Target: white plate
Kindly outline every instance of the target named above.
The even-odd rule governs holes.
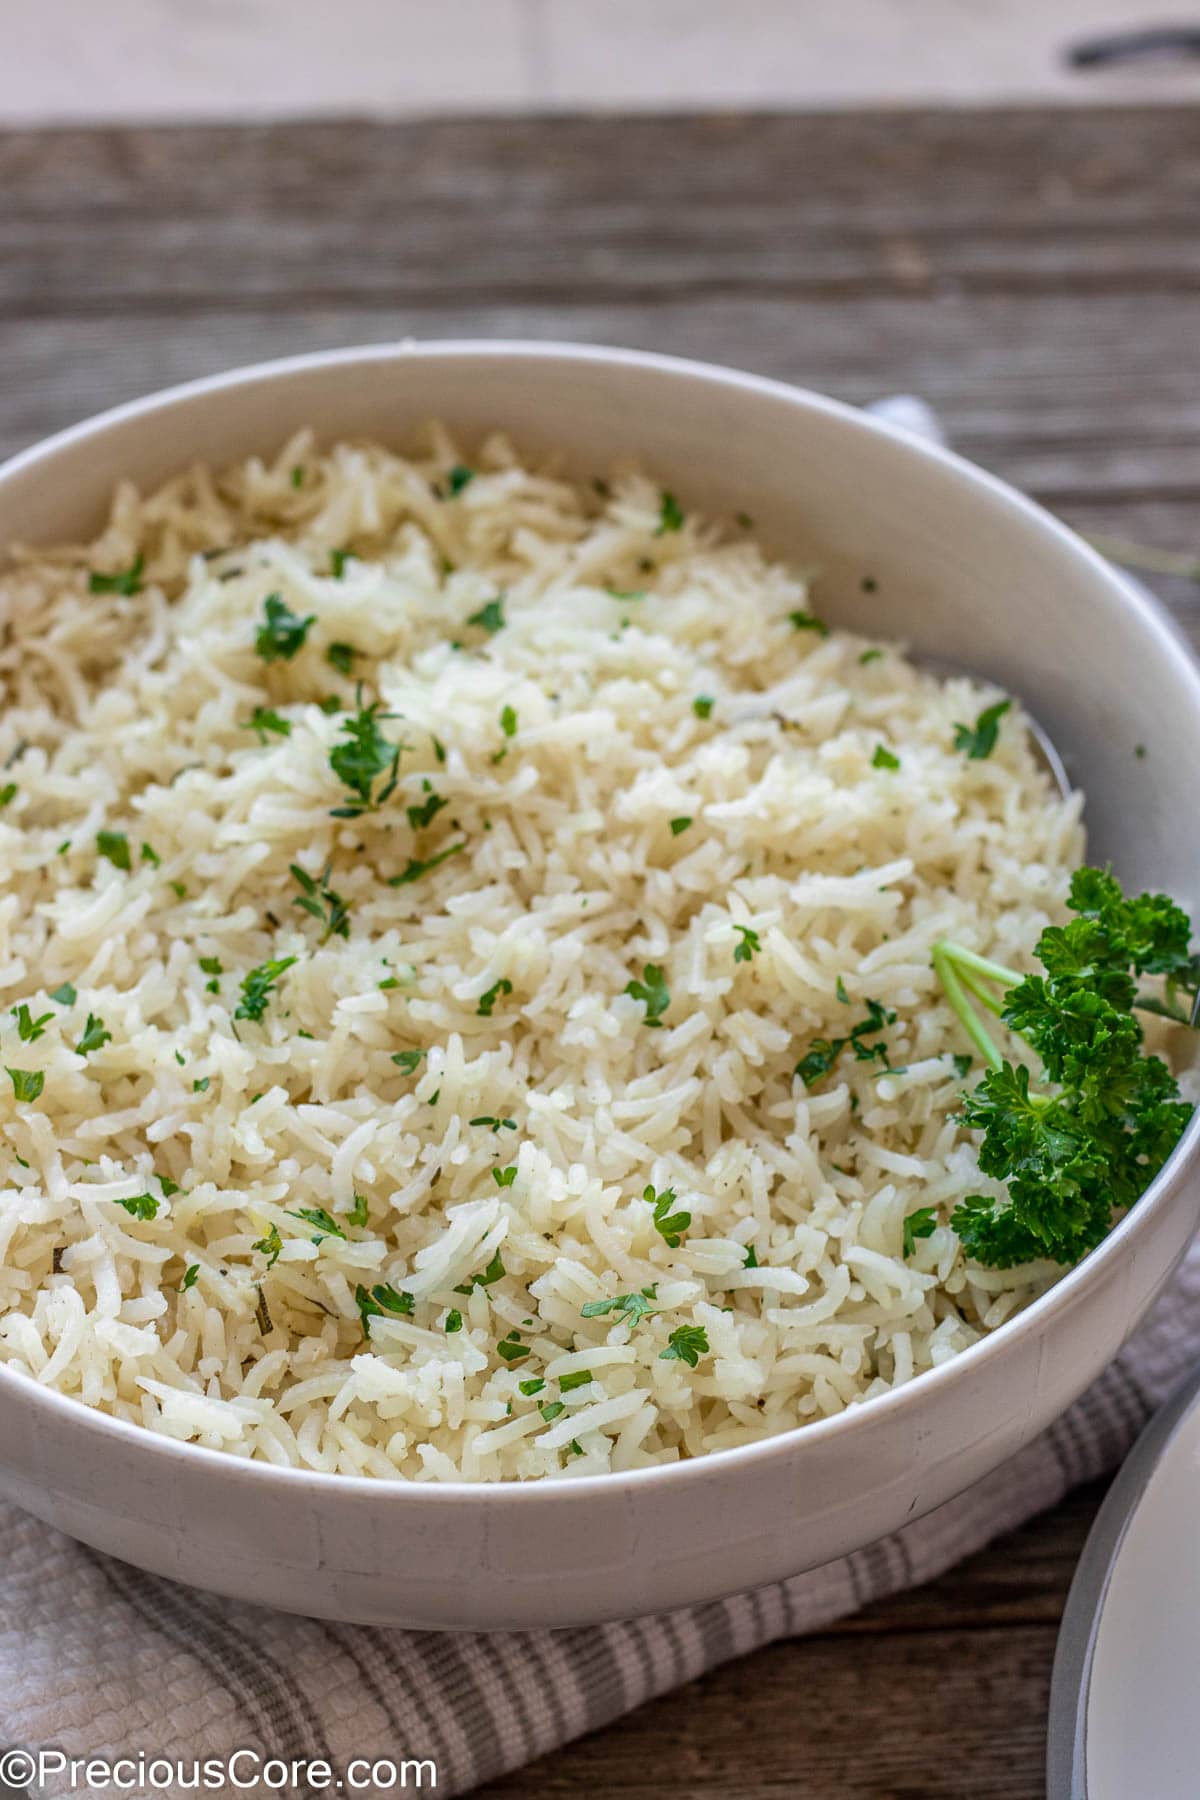
[[[1156,1415],[1133,1449],[1100,1510],[1077,1570],[1063,1619],[1052,1679],[1048,1752],[1048,1800],[1195,1800],[1200,1787],[1200,1380],[1198,1374]]]

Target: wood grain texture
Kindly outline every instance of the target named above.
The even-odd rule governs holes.
[[[626,344],[723,361],[812,386],[855,402],[906,389],[933,401],[958,448],[1030,491],[1081,529],[1200,551],[1200,360],[1195,356],[1200,245],[1200,113],[1165,111],[955,113],[326,125],[0,134],[0,454],[138,392],[261,357],[408,335],[561,338]],[[1036,1800],[1043,1792],[1044,1710],[1057,1621],[1099,1490],[1090,1490],[920,1592],[899,1597],[817,1637],[764,1650],[487,1789],[489,1800],[555,1800],[584,1792],[620,1800],[775,1800]],[[1200,586],[1156,579],[1153,584],[1200,643]]]

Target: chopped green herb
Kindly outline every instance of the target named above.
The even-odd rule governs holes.
[[[185,884],[181,881],[172,881],[169,885],[179,900],[183,900],[186,896],[187,892]]]
[[[735,963],[748,963],[761,949],[760,937],[757,931],[736,923],[733,928],[740,936],[741,942],[735,947],[733,959]]]
[[[501,978],[479,997],[476,1011],[478,1016],[491,1018],[498,997],[511,995],[513,991],[513,983],[506,978]]]
[[[343,701],[339,695],[330,693],[316,703],[320,709],[326,716],[331,716],[343,710]]]
[[[530,1397],[544,1390],[546,1384],[544,1378],[538,1377],[522,1381],[518,1384],[520,1393],[526,1397]]]
[[[735,514],[735,521],[740,529],[748,531],[752,529],[754,522],[752,516],[744,511],[740,511]]]
[[[519,1335],[514,1329],[502,1340],[498,1341],[496,1348],[498,1353],[507,1363],[511,1365],[524,1359],[529,1356],[530,1352],[529,1348],[521,1342]]]
[[[875,578],[869,575],[862,578],[861,585],[862,592],[871,593],[876,591],[878,585]]]
[[[263,1254],[267,1259],[267,1268],[272,1269],[279,1258],[283,1247],[283,1241],[277,1226],[272,1222],[266,1235],[252,1244],[252,1249]]]
[[[89,591],[94,594],[118,594],[130,598],[142,590],[141,578],[144,568],[144,556],[139,553],[127,570],[106,574],[92,571],[89,576]]]
[[[57,848],[56,855],[60,856],[66,854],[71,849],[71,840],[64,840]]]
[[[788,615],[789,620],[794,629],[812,631],[822,638],[828,637],[830,633],[830,628],[827,623],[809,611],[803,610],[791,610]]]
[[[289,1215],[299,1219],[315,1227],[321,1234],[345,1240],[345,1234],[340,1225],[325,1208],[318,1207],[288,1209]]]
[[[843,980],[839,974],[836,982],[835,991],[838,1001],[843,1004],[850,1004],[850,998],[844,984]]]
[[[627,1324],[631,1331],[637,1327],[645,1316],[657,1310],[651,1303],[655,1296],[654,1288],[646,1288],[637,1293],[620,1294],[611,1299],[586,1303],[580,1308],[582,1317],[591,1318],[617,1313],[620,1317],[620,1322]]]
[[[35,1042],[45,1034],[45,1026],[55,1017],[51,1011],[35,1019],[31,1014],[27,1003],[22,1002],[16,1007],[10,1009],[17,1022],[18,1033],[22,1042]]]
[[[678,836],[688,829],[693,822],[693,818],[689,816],[682,816],[671,819],[670,828],[673,836]]]
[[[119,1199],[115,1202],[133,1217],[146,1222],[156,1219],[159,1208],[159,1200],[147,1192],[131,1197]]]
[[[955,724],[954,748],[966,754],[969,759],[980,760],[989,758],[997,744],[1000,719],[1010,710],[1012,702],[1006,699],[982,710],[973,727],[959,723]]]
[[[19,1102],[36,1101],[44,1089],[45,1077],[44,1071],[27,1071],[5,1066],[11,1081],[15,1098]]]
[[[692,702],[692,710],[698,718],[706,720],[711,716],[716,700],[710,696],[701,695],[694,698]]]
[[[500,714],[500,721],[501,729],[505,737],[510,739],[516,734],[518,727],[518,714],[511,705],[505,705]]]
[[[872,766],[877,769],[892,770],[898,770],[901,766],[900,758],[882,744],[877,744],[872,757]]]
[[[291,484],[294,489],[299,489],[303,484],[305,477],[305,466],[299,464],[292,467],[290,474],[290,478]]]
[[[444,1329],[446,1333],[451,1334],[461,1331],[463,1327],[463,1319],[461,1311],[452,1308],[447,1314],[444,1323]]]
[[[241,998],[234,1012],[234,1018],[261,1021],[264,1015],[273,990],[282,976],[298,959],[294,956],[268,960],[250,971],[241,981]]]
[[[565,1394],[590,1383],[594,1378],[592,1372],[586,1368],[565,1374],[560,1377],[558,1383],[560,1392]]]
[[[468,617],[466,624],[480,627],[490,635],[497,633],[505,626],[504,600],[505,596],[501,594],[489,601],[476,612]]]
[[[869,648],[861,653],[858,660],[861,665],[865,666],[883,658],[884,652],[881,648]]]
[[[482,1126],[489,1127],[495,1132],[505,1128],[515,1130],[517,1129],[515,1120],[487,1115],[482,1115],[473,1118],[468,1122],[472,1126]]]
[[[207,1076],[193,1080],[192,1087],[193,1093],[202,1093],[207,1091],[210,1085],[211,1077]]]
[[[886,1044],[879,1038],[879,1034],[896,1020],[896,1014],[887,1010],[878,1001],[868,999],[866,1017],[853,1026],[847,1035],[836,1039],[820,1038],[814,1040],[809,1050],[795,1066],[794,1073],[809,1089],[830,1072],[843,1050],[849,1045],[858,1061],[879,1061],[885,1070],[890,1067]],[[877,1038],[877,1042],[869,1043],[869,1038]]]
[[[334,579],[343,580],[347,563],[352,557],[352,552],[343,548],[333,548],[331,552],[331,574]]]
[[[77,991],[71,983],[66,982],[50,994],[49,998],[58,1004],[65,1006],[70,1006],[74,1004],[77,998]]]
[[[659,1353],[660,1360],[680,1360],[692,1369],[697,1366],[701,1356],[709,1353],[710,1347],[706,1331],[702,1326],[682,1325],[670,1333],[667,1347]]]
[[[380,730],[380,702],[376,701],[344,720],[342,729],[348,741],[338,745],[329,753],[329,763],[333,772],[355,797],[355,803],[332,809],[332,816],[352,818],[385,802],[395,789],[400,756],[407,746],[403,743],[395,744]],[[386,774],[388,779],[376,795],[373,790],[376,779]]]
[[[186,1267],[180,1286],[180,1292],[186,1292],[196,1284],[200,1270],[200,1264],[193,1264]]]
[[[83,1034],[74,1047],[78,1054],[87,1055],[92,1051],[100,1049],[105,1043],[112,1041],[112,1034],[105,1028],[103,1020],[89,1012],[87,1016]]]
[[[433,791],[430,783],[427,779],[423,784],[423,790],[427,795],[423,802],[410,804],[406,808],[406,815],[414,832],[427,828],[440,811],[449,804],[447,800]]]
[[[424,860],[410,859],[405,868],[399,875],[389,878],[388,885],[392,887],[400,887],[414,882],[450,858],[458,854],[466,848],[466,840],[461,840],[432,857]]]
[[[380,1307],[396,1315],[409,1317],[413,1316],[415,1309],[415,1300],[413,1295],[405,1291],[399,1291],[389,1284],[377,1284],[372,1287],[371,1292],[372,1297]]]
[[[538,1409],[544,1421],[548,1424],[552,1422],[567,1410],[563,1401],[551,1401],[540,1403]]]
[[[320,943],[324,944],[332,936],[337,935],[347,939],[349,935],[350,913],[346,901],[326,885],[331,867],[328,863],[319,878],[313,878],[297,864],[292,864],[289,871],[303,891],[294,898],[293,904],[300,907],[321,923],[324,928]]]
[[[968,1053],[952,1053],[951,1060],[959,1077],[963,1080],[970,1073],[973,1063],[973,1059]]]
[[[475,477],[475,470],[461,464],[456,464],[450,470],[447,479],[448,490],[451,497],[457,497]]]
[[[356,1193],[353,1197],[353,1204],[347,1216],[350,1224],[356,1228],[366,1228],[369,1222],[369,1201],[367,1195]]]
[[[515,1181],[518,1172],[516,1164],[502,1170],[493,1167],[492,1173],[494,1181],[502,1189],[511,1187]]]
[[[277,590],[264,599],[264,618],[256,633],[255,642],[256,652],[263,661],[268,663],[278,660],[292,660],[303,647],[309,631],[316,619],[315,613],[302,618],[292,613]]]
[[[325,659],[329,665],[344,676],[350,676],[354,661],[361,653],[355,647],[343,642],[334,642],[327,646],[325,653]]]
[[[631,980],[623,990],[624,994],[644,1004],[645,1008],[644,1024],[653,1028],[661,1027],[661,1015],[669,1008],[671,996],[665,982],[664,971],[660,965],[645,964],[641,981]]]
[[[97,833],[96,844],[99,855],[110,861],[115,867],[124,872],[130,872],[132,867],[130,850],[128,840],[124,834],[107,831]]]
[[[644,600],[647,596],[647,589],[621,589],[614,587],[608,587],[605,591],[614,599],[624,602],[634,602]]]
[[[686,1211],[670,1214],[670,1207],[676,1203],[677,1195],[671,1187],[657,1193],[652,1185],[647,1185],[643,1191],[643,1198],[652,1208],[652,1223],[669,1248],[678,1248],[682,1240],[682,1235],[692,1224],[692,1215]]]
[[[255,730],[261,745],[266,743],[268,733],[283,737],[289,736],[292,729],[291,722],[284,718],[275,710],[257,706],[249,719],[243,722],[243,728]]]
[[[659,522],[654,535],[659,536],[681,530],[685,522],[685,515],[675,495],[669,491],[663,490],[660,497]]]
[[[143,862],[147,862],[153,867],[157,868],[161,866],[161,858],[149,843],[143,842],[140,848],[140,857]]]
[[[936,1206],[927,1206],[916,1210],[903,1220],[903,1241],[902,1252],[905,1259],[913,1254],[917,1240],[930,1238],[937,1225]]]
[[[754,1269],[760,1266],[755,1245],[750,1245],[746,1249],[743,1265],[743,1269]]]
[[[392,1054],[391,1060],[405,1075],[413,1075],[426,1053],[423,1049],[412,1049]]]
[[[9,782],[0,789],[0,807],[6,807],[17,794],[18,788],[16,782]]]

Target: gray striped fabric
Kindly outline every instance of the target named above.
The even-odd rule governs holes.
[[[10,1507],[0,1507],[0,1745],[57,1746],[72,1754],[219,1758],[244,1745],[291,1762],[325,1761],[343,1770],[352,1758],[431,1758],[437,1765],[439,1794],[460,1794],[756,1646],[820,1627],[901,1588],[925,1581],[1120,1460],[1148,1416],[1200,1357],[1200,1243],[1146,1322],[1102,1378],[1046,1434],[1000,1471],[929,1517],[847,1559],[767,1589],[672,1615],[579,1631],[455,1636],[332,1625],[279,1615],[176,1587],[81,1548]],[[381,1784],[358,1790],[379,1799],[398,1790]]]

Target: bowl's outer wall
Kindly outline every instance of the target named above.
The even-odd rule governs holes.
[[[364,434],[401,445],[425,419],[443,418],[469,443],[498,425],[535,450],[562,449],[572,472],[590,476],[634,451],[689,506],[720,514],[748,510],[769,547],[818,570],[817,605],[833,622],[894,638],[990,675],[1030,703],[1087,789],[1091,851],[1133,881],[1196,900],[1191,774],[1200,763],[1200,679],[1171,629],[1074,540],[1002,487],[833,405],[768,384],[666,360],[546,347],[433,345],[276,365],[182,391],[75,431],[0,471],[0,544],[84,537],[99,525],[118,476],[148,487],[194,459],[226,463],[313,424],[323,439]],[[793,1574],[880,1537],[979,1479],[1046,1425],[1103,1368],[1170,1272],[1194,1230],[1199,1198],[1185,1154],[1101,1250],[1025,1316],[933,1376],[843,1419],[694,1464],[623,1477],[521,1486],[437,1489],[283,1472],[174,1444],[83,1410],[0,1367],[0,1492],[91,1545],[168,1576],[291,1610],[368,1622],[477,1629],[571,1624],[682,1605]]]

